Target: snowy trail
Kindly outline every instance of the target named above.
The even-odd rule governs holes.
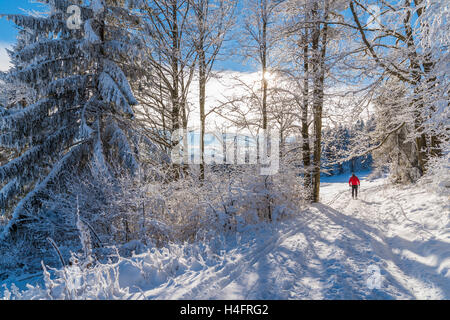
[[[401,190],[397,190],[398,196],[393,196],[392,186],[389,190],[390,194],[386,194],[386,188],[381,188],[381,192],[377,192],[376,196],[370,193],[363,195],[359,205],[359,221],[365,221],[375,227],[375,234],[380,241],[370,241],[376,255],[382,258],[381,265],[385,271],[387,286],[386,291],[401,298],[436,299],[449,299],[450,289],[450,248],[448,222],[448,211],[440,211],[438,206],[433,206],[435,199],[418,199],[420,206],[412,205],[411,213],[419,211],[421,206],[423,211],[431,211],[432,219],[436,224],[430,228],[408,216],[402,204],[418,201],[407,191],[403,195]],[[423,215],[418,214],[419,219],[423,219]],[[422,195],[422,191],[415,194]],[[442,235],[440,230],[445,230]]]
[[[266,234],[256,236],[257,241],[228,251],[219,264],[187,272],[160,287],[144,291],[145,298],[150,299],[437,299],[450,299],[450,235],[448,227],[448,215],[442,214],[443,199],[434,198],[429,201],[421,197],[408,208],[403,208],[405,203],[412,203],[410,190],[399,190],[397,199],[391,195],[392,187],[387,187],[382,180],[370,183],[365,181],[358,200],[352,200],[346,183],[324,183],[322,204],[317,204],[299,214],[296,219]],[[430,214],[433,221],[439,216],[445,219],[429,227],[409,216],[421,211],[417,207]],[[369,280],[379,280],[370,286]],[[137,293],[129,298],[139,298]],[[380,271],[379,278],[373,271]]]
[[[416,190],[412,194],[408,188],[404,190],[390,186],[385,186],[381,181],[361,190],[360,200],[351,200],[349,196],[345,197],[346,184],[340,186],[344,191],[344,197],[340,192],[339,197],[333,198],[329,207],[321,205],[321,210],[329,219],[343,227],[343,231],[347,236],[354,234],[357,238],[342,246],[348,259],[354,260],[354,264],[363,267],[368,262],[380,268],[383,279],[383,284],[380,290],[372,290],[372,297],[404,299],[416,298],[421,299],[448,299],[450,292],[450,250],[448,214],[448,210],[442,211],[442,207],[446,207],[444,198],[439,199],[428,194],[429,199],[423,197],[425,192]],[[423,220],[424,216],[421,212],[429,214],[428,221],[436,222],[429,228],[407,216],[402,204],[409,203],[411,215],[418,212],[417,216]],[[344,248],[348,245],[361,247],[360,253]]]

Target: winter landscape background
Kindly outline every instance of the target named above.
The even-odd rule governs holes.
[[[442,0],[239,0],[47,0],[31,1],[0,2],[0,299],[16,299],[450,299],[450,276],[449,51],[449,2]],[[352,199],[349,181],[352,171],[361,179],[357,199]]]

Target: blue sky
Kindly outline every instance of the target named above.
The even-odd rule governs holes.
[[[6,60],[8,60],[6,53],[5,48],[14,43],[15,43],[18,32],[14,24],[5,18],[0,18],[0,71],[5,68]],[[24,10],[32,10],[43,11],[46,6],[39,3],[35,3],[34,0],[0,0],[0,14],[6,14],[17,13],[19,14],[24,13]],[[243,65],[234,59],[229,59],[223,56],[220,60],[216,61],[215,69],[222,69],[238,71],[253,71],[254,68],[248,65]]]
[[[9,47],[14,43],[15,43],[18,31],[14,24],[5,18],[0,18],[0,71],[6,71],[10,66],[9,62],[9,58],[5,49]],[[0,0],[0,14],[20,14],[26,12],[23,10],[35,10],[42,11],[43,5],[38,3],[33,3],[29,0]]]
[[[16,41],[17,33],[18,33],[17,29],[12,22],[9,21],[4,18],[0,18],[0,71],[6,71],[10,67],[8,54],[7,54],[5,49],[11,46]],[[38,10],[43,8],[42,4],[38,3],[33,3],[29,0],[0,0],[0,14],[17,13],[24,13],[24,10]]]
[[[41,10],[43,7],[43,5],[38,3],[33,3],[29,0],[0,0],[0,13],[4,14],[19,13],[25,13],[22,9],[27,10]],[[17,29],[15,28],[13,23],[9,21],[4,18],[0,18],[0,43],[14,43],[17,35]]]

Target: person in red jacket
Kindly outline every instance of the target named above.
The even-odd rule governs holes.
[[[349,180],[349,185],[351,186],[352,190],[352,197],[353,199],[357,199],[358,187],[360,184],[360,182],[357,176],[353,173]]]

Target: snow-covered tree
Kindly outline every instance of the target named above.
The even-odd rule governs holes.
[[[8,19],[12,20],[21,30],[21,38],[11,53],[13,65],[6,78],[8,83],[21,83],[31,91],[26,105],[14,104],[3,111],[0,120],[0,146],[18,150],[18,156],[0,167],[0,183],[4,186],[0,192],[11,201],[12,210],[7,211],[7,224],[1,234],[2,239],[9,236],[12,230],[16,230],[26,221],[32,221],[41,207],[42,199],[46,199],[54,190],[63,174],[81,172],[89,162],[105,175],[113,175],[114,168],[125,167],[133,172],[139,166],[134,157],[136,150],[132,147],[127,123],[133,116],[132,106],[137,103],[129,86],[127,77],[136,73],[133,66],[139,59],[139,41],[134,31],[140,23],[132,10],[141,6],[140,0],[72,0],[39,0],[50,7],[49,13],[41,16],[21,15],[7,15]]]
[[[399,183],[403,183],[416,181],[420,176],[420,172],[415,166],[418,155],[413,142],[406,139],[414,127],[409,126],[404,123],[405,117],[403,110],[408,101],[405,101],[406,92],[405,85],[398,81],[391,81],[380,89],[375,100],[375,107],[376,125],[375,136],[379,136],[386,135],[386,139],[377,149],[373,150],[376,169],[382,171],[388,169],[392,180]]]
[[[359,144],[360,141],[367,139],[370,134],[374,131],[374,118],[372,117],[367,121],[367,125],[363,120],[358,120],[354,125],[347,127],[340,125],[330,128],[325,128],[323,134],[323,142],[322,166],[325,170],[327,175],[331,175],[355,172],[372,169],[372,154],[366,154],[353,156],[349,155],[353,146]],[[348,159],[342,162],[341,159]]]
[[[200,118],[200,156],[201,160],[200,167],[200,179],[204,179],[205,173],[205,138],[206,118],[209,113],[206,109],[206,85],[212,74],[212,70],[227,35],[234,22],[234,13],[236,5],[235,1],[225,0],[189,0],[192,10],[189,29],[189,36],[194,45],[197,56],[198,78],[198,90]]]
[[[386,2],[353,0],[349,2],[356,30],[358,30],[363,44],[368,54],[376,64],[376,69],[382,70],[384,81],[389,81],[393,78],[403,83],[405,87],[404,104],[398,111],[403,115],[403,122],[408,131],[407,141],[414,140],[416,150],[411,150],[410,158],[415,157],[413,165],[413,171],[419,171],[419,176],[426,172],[428,161],[434,157],[439,157],[442,153],[442,134],[445,134],[445,124],[441,121],[429,121],[433,119],[442,118],[443,105],[448,107],[448,79],[442,72],[448,63],[442,63],[442,59],[448,54],[448,31],[448,3],[444,1],[405,0],[390,4]],[[368,16],[372,21],[376,21],[375,27],[365,24],[363,16]],[[447,87],[447,92],[445,89],[439,93],[434,89]],[[388,131],[380,140],[387,141]],[[375,4],[380,10],[370,10]],[[430,94],[437,93],[437,97]]]
[[[419,49],[424,52],[425,59],[429,62],[425,81],[422,82],[419,91],[423,93],[422,99],[427,107],[425,111],[425,117],[424,130],[431,138],[431,151],[434,156],[442,156],[449,151],[450,115],[450,62],[449,64],[450,56],[449,50],[450,42],[450,25],[448,21],[450,17],[450,4],[444,0],[423,0],[419,1],[422,12],[418,20],[419,24],[420,38],[418,42]]]
[[[188,37],[189,15],[191,8],[189,0],[155,0],[147,2],[144,12],[143,21],[143,29],[146,47],[146,51],[144,67],[152,72],[145,72],[145,77],[141,78],[135,85],[136,97],[142,107],[136,114],[138,120],[142,122],[148,136],[167,151],[172,147],[172,139],[171,134],[181,128],[187,130],[189,107],[187,98],[194,74],[196,57],[193,41]]]

